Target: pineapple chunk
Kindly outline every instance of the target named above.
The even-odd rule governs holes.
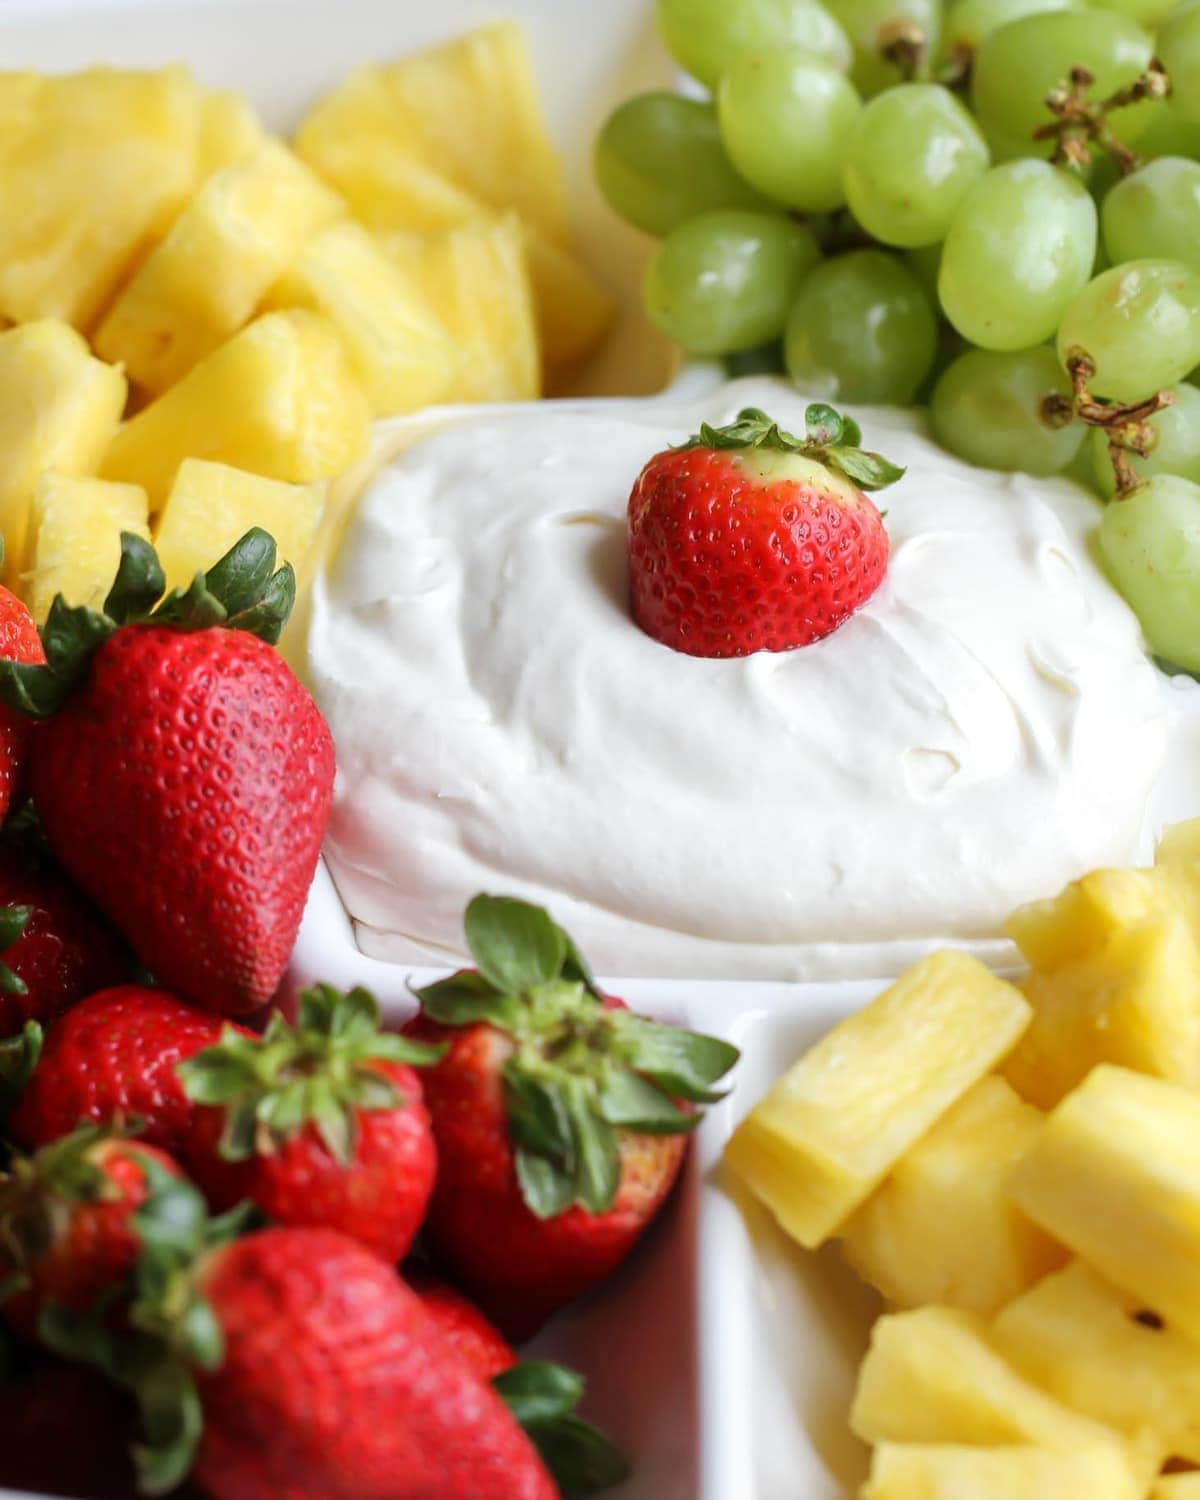
[[[154,395],[163,392],[249,321],[267,290],[297,256],[310,236],[343,214],[342,201],[281,143],[270,141],[251,156],[211,176],[177,220],[162,244],[154,251],[127,286],[100,327],[95,342],[101,356],[124,363],[132,380]]]
[[[351,363],[377,416],[405,413],[438,401],[449,388],[459,362],[457,350],[415,278],[407,277],[363,226],[349,222],[334,225],[311,239],[292,268],[279,280],[268,299],[271,306],[303,306],[325,314],[343,337]]]
[[[396,212],[383,227],[427,231],[448,228],[478,216],[479,207],[514,208],[550,238],[566,242],[566,199],[561,167],[547,136],[523,32],[513,23],[499,23],[389,65],[361,67],[316,106],[298,131],[296,143],[299,153],[349,197],[357,213],[361,212],[353,184],[361,191],[370,177],[387,190]]]
[[[1066,1252],[1016,1209],[1007,1194],[1008,1173],[1036,1136],[1043,1116],[1022,1100],[1002,1078],[990,1076],[977,1083],[898,1163],[890,1176],[842,1229],[843,1249],[849,1263],[893,1305],[908,1308],[938,1302],[988,1315],[1066,1260]]]
[[[1163,833],[1155,854],[1155,866],[1189,865],[1200,863],[1200,817],[1170,825]]]
[[[252,527],[261,527],[275,538],[279,563],[288,561],[298,572],[313,542],[325,502],[326,484],[320,483],[302,486],[266,478],[224,465],[197,459],[187,459],[181,464],[155,534],[155,545],[169,588],[187,586],[198,571],[206,571]]]
[[[1114,1066],[1102,1065],[1049,1115],[1036,1142],[1012,1174],[1011,1191],[1026,1213],[1121,1288],[1137,1297],[1190,1339],[1200,1339],[1200,1096],[1173,1084]]]
[[[386,237],[384,246],[399,266],[422,289],[428,302],[436,308],[459,349],[458,370],[444,398],[465,402],[534,400],[542,391],[535,312],[522,227],[514,215],[500,220],[485,220],[428,240],[399,234]]]
[[[594,350],[612,323],[617,308],[614,299],[577,258],[541,234],[526,231],[526,246],[536,305],[538,330],[543,360],[550,366],[576,363]]]
[[[1158,901],[1159,893],[1152,872],[1142,870],[1108,869],[1093,872],[1066,886],[1058,896],[1019,907],[1004,926],[1033,970],[1056,968],[1101,951],[1113,934],[1145,918]]]
[[[1200,1086],[1200,952],[1193,927],[1181,914],[1169,912],[1114,930],[1102,948],[1061,966],[1033,972],[1022,986],[1034,1010],[1033,1024],[1007,1064],[1006,1075],[1024,1097],[1044,1108],[1053,1107],[1100,1062],[1111,1062],[1193,1087]]]
[[[235,91],[206,92],[200,100],[197,124],[196,161],[196,182],[203,183],[215,173],[252,155],[263,146],[267,138],[262,126],[249,102]]]
[[[1149,1500],[1200,1500],[1200,1472],[1181,1472],[1160,1477],[1151,1492]]]
[[[64,323],[47,320],[27,323],[0,334],[0,527],[5,549],[3,578],[13,586],[26,566],[29,511],[37,481],[50,468],[71,477],[95,472],[118,427],[128,391],[123,373],[91,356],[84,338]]]
[[[860,1492],[861,1500],[1142,1500],[1146,1487],[1143,1479],[1122,1454],[1108,1448],[1059,1453],[1022,1445],[987,1448],[946,1445],[906,1445],[886,1443],[874,1450],[870,1478]]]
[[[1130,1434],[1149,1429],[1159,1434],[1166,1451],[1200,1461],[1200,1348],[1155,1318],[1138,1321],[1141,1303],[1102,1279],[1081,1261],[1074,1261],[1007,1306],[993,1322],[992,1338],[1000,1352],[1031,1380],[1074,1409]]]
[[[49,472],[40,478],[32,504],[31,525],[35,538],[32,569],[23,592],[36,620],[44,620],[56,595],[62,594],[68,604],[101,608],[113,583],[120,560],[120,532],[131,532],[149,541],[147,494],[140,487],[91,478],[75,478]]]
[[[184,458],[202,457],[300,485],[341,472],[366,450],[369,432],[369,410],[365,396],[350,371],[340,339],[326,319],[301,309],[265,314],[193,368],[182,381],[124,425],[111,444],[101,470],[106,477],[142,484],[149,494],[152,515],[162,509]]]
[[[88,331],[134,263],[171,222],[192,190],[195,175],[197,90],[185,68],[138,72],[96,68],[74,75],[0,84],[0,116],[7,128],[14,111],[22,118],[19,129],[6,129],[1,154],[5,213],[0,217],[0,313],[17,322],[55,316]]]
[[[991,1345],[984,1320],[958,1310],[933,1306],[879,1318],[872,1331],[870,1349],[860,1369],[850,1420],[855,1433],[869,1443],[965,1444],[984,1448],[1024,1443],[1063,1453],[1099,1449],[1135,1457],[1138,1463],[1161,1460],[1161,1447],[1148,1438],[1133,1444],[1112,1429],[1063,1406],[1018,1374]]]
[[[744,1120],[727,1147],[727,1160],[777,1217],[784,1230],[810,1249],[834,1234],[932,1125],[1007,1054],[1029,1021],[1029,1008],[1018,990],[963,953],[946,950],[922,960],[866,1008],[840,1024],[790,1070]]]

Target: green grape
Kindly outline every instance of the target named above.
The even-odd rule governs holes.
[[[1110,578],[1137,615],[1151,650],[1166,661],[1192,672],[1200,671],[1200,485],[1175,475],[1158,475],[1126,498],[1112,501],[1104,509],[1099,528],[1100,549]]]
[[[1200,158],[1200,121],[1188,121],[1180,112],[1174,101],[1169,99],[1149,102],[1140,107],[1145,109],[1147,124],[1138,139],[1137,145],[1138,155],[1151,160],[1161,156],[1176,156]]]
[[[937,326],[934,312],[915,277],[898,258],[878,249],[852,251],[824,262],[806,277],[787,322],[785,353],[789,373],[804,389],[833,399],[876,404],[909,404],[932,364],[936,350]]]
[[[1079,422],[1056,428],[1041,420],[1042,403],[1049,394],[1070,395],[1071,387],[1050,347],[1042,346],[1018,352],[969,351],[959,356],[941,375],[932,395],[930,417],[935,436],[949,451],[977,466],[1044,476],[1061,472],[1071,463],[1084,441],[1085,429]]]
[[[841,72],[828,62],[802,50],[784,49],[768,53],[745,54],[721,78],[717,97],[721,133],[730,158],[743,177],[762,193],[785,206],[810,213],[825,213],[845,203],[841,169],[844,141],[861,109],[860,97]]]
[[[1171,79],[1173,87],[1171,101],[1181,118],[1192,124],[1200,124],[1200,5],[1179,8],[1160,30],[1157,41],[1158,53]]]
[[[599,187],[611,207],[625,220],[659,237],[699,213],[722,209],[765,209],[771,205],[738,175],[721,142],[715,109],[710,104],[665,91],[641,94],[626,101],[610,115],[597,137],[593,159]]]
[[[1148,424],[1158,439],[1145,459],[1128,452],[1128,462],[1138,474],[1147,478],[1160,474],[1173,474],[1200,484],[1200,391],[1186,382],[1171,387],[1177,403],[1148,418]],[[1106,498],[1114,494],[1116,486],[1106,433],[1101,429],[1093,429],[1090,438],[1090,453],[1099,490]]]
[[[807,49],[844,70],[850,66],[851,48],[843,29],[817,0],[724,0],[657,0],[658,21],[666,46],[678,64],[711,89],[738,58],[747,53],[794,47]]]
[[[969,188],[952,222],[943,248],[938,288],[944,313],[968,341],[986,349],[1014,351],[1031,347],[1052,337],[1070,300],[1086,285],[1093,269],[1098,237],[1098,213],[1085,187],[1069,172],[1039,160],[1025,159],[992,168]]]
[[[909,83],[887,90],[868,102],[853,126],[845,147],[843,175],[849,208],[866,232],[884,243],[909,248],[932,245],[944,239],[955,211],[968,187],[985,172],[990,162],[986,142],[967,110],[950,91],[934,83]]]
[[[646,311],[656,326],[685,349],[696,354],[719,355],[753,348],[780,336],[804,276],[821,257],[811,229],[781,214],[740,211],[720,211],[698,216],[672,231],[662,242],[647,268],[644,290]]]
[[[937,55],[940,42],[942,11],[941,0],[828,0],[828,8],[843,27],[853,48],[851,79],[866,98],[905,80],[901,69],[886,57],[884,49],[892,43],[910,36],[919,39],[925,55],[932,58]],[[740,0],[725,0],[734,10]]]
[[[1105,251],[1112,264],[1153,256],[1183,261],[1200,271],[1200,163],[1180,157],[1166,156],[1155,159],[1116,184],[1105,197],[1100,212]]]
[[[1122,402],[1138,402],[1182,380],[1200,361],[1200,273],[1175,260],[1147,259],[1123,263],[1099,274],[1076,296],[1063,315],[1057,338],[1058,354],[1065,365],[1074,352],[1085,351],[1096,366],[1089,385],[1094,395]]]
[[[945,57],[971,57],[984,39],[1001,26],[1031,14],[1053,11],[1084,9],[1084,0],[959,0],[949,7],[945,21],[942,46]]]
[[[1033,142],[1033,131],[1053,118],[1045,103],[1046,96],[1065,79],[1076,64],[1087,67],[1096,78],[1089,97],[1101,100],[1144,73],[1155,51],[1150,34],[1130,18],[1107,10],[1088,9],[1037,13],[1012,21],[991,32],[979,46],[973,69],[972,97],[975,114],[998,155],[1052,155],[1053,142]],[[1131,143],[1149,123],[1143,107],[1136,105],[1115,111],[1110,118],[1117,137]]]
[[[934,244],[907,250],[903,257],[905,263],[916,277],[934,307],[938,307],[938,281],[942,252],[942,244]]]

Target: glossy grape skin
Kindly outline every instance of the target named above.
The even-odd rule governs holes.
[[[1200,158],[1200,120],[1194,121],[1185,118],[1172,98],[1150,102],[1142,106],[1146,112],[1146,127],[1139,136],[1137,145],[1138,155],[1151,160],[1161,156],[1176,156]]]
[[[1133,403],[1182,380],[1200,361],[1200,273],[1181,263],[1172,260],[1144,259],[1115,266],[1091,280],[1064,312],[1057,339],[1058,355],[1065,367],[1073,352],[1084,350],[1097,366],[1089,384],[1093,395]]]
[[[611,114],[598,134],[593,155],[597,181],[609,205],[625,220],[659,237],[699,213],[722,209],[764,209],[771,205],[738,175],[721,142],[716,112],[712,105],[661,90],[630,97]]]
[[[1105,249],[1111,264],[1148,257],[1176,259],[1200,270],[1200,163],[1181,157],[1165,156],[1147,163],[1144,167],[1117,183],[1107,194],[1101,207],[1101,223]]]
[[[710,355],[726,354],[763,345],[781,334],[803,278],[821,256],[814,237],[807,227],[781,214],[724,211],[695,217],[671,232],[662,242],[647,269],[644,292],[647,313],[657,327],[691,353]]]
[[[1158,435],[1158,440],[1145,459],[1131,453],[1125,456],[1138,475],[1148,478],[1158,474],[1173,474],[1200,484],[1200,390],[1185,382],[1171,387],[1177,402],[1147,420]],[[1099,429],[1093,429],[1088,443],[1098,490],[1107,498],[1115,493],[1115,478],[1105,433]]]
[[[1003,25],[1031,14],[1051,11],[1084,9],[1084,0],[959,0],[949,8],[945,19],[942,46],[944,55],[949,57],[974,54],[984,38]]]
[[[1158,54],[1174,84],[1170,103],[1185,121],[1200,125],[1200,5],[1177,9],[1158,34],[1157,43]]]
[[[1109,577],[1138,616],[1151,651],[1166,661],[1190,671],[1200,670],[1200,485],[1174,475],[1159,475],[1124,499],[1111,501],[1104,509],[1099,528],[1099,543]]]
[[[842,28],[818,0],[700,0],[657,0],[659,27],[666,46],[678,64],[711,89],[716,87],[721,75],[746,53],[796,47],[804,48],[823,57],[844,71],[850,66],[851,46]]]
[[[941,0],[828,0],[828,8],[843,27],[853,49],[853,60],[850,67],[850,78],[865,98],[904,81],[901,71],[883,56],[881,48],[896,37],[898,27],[911,27],[922,36],[928,57],[936,57],[940,44],[942,11]],[[733,8],[741,0],[726,0]]]
[[[968,190],[953,220],[943,248],[938,293],[947,318],[964,337],[981,348],[1010,351],[1029,348],[1053,336],[1065,308],[1088,281],[1094,262],[1098,236],[1097,210],[1085,187],[1070,173],[1039,160],[1025,159],[990,169]]]
[[[1061,83],[1075,64],[1088,67],[1096,77],[1089,96],[1100,100],[1145,72],[1154,50],[1150,34],[1130,18],[1105,10],[1089,9],[1036,13],[1008,23],[991,32],[980,45],[975,60],[972,82],[973,109],[998,158],[1015,154],[1051,156],[1054,143],[1033,141],[1032,131],[1053,119],[1045,104],[1046,95]],[[1149,122],[1138,105],[1113,112],[1111,122],[1119,139],[1131,143]]]
[[[849,207],[862,227],[881,242],[909,249],[932,245],[944,239],[956,208],[970,185],[986,171],[990,161],[987,143],[966,109],[951,92],[937,84],[909,83],[888,90],[874,97],[861,112],[845,145],[843,175]]]
[[[938,332],[935,315],[917,280],[898,258],[878,249],[852,251],[824,262],[806,277],[788,320],[784,349],[789,373],[804,391],[834,399],[873,404],[909,404],[933,363]]]
[[[904,253],[903,258],[904,262],[912,272],[935,308],[939,305],[937,290],[942,251],[942,245],[938,243],[909,250]]]
[[[932,394],[930,414],[934,435],[950,452],[979,467],[1047,476],[1064,471],[1077,455],[1086,433],[1079,422],[1055,429],[1040,420],[1043,398],[1052,393],[1070,395],[1070,385],[1050,347],[1041,346],[1017,352],[970,350],[958,357],[942,374]]]
[[[728,155],[742,176],[764,195],[785,206],[809,213],[827,213],[845,203],[841,166],[845,141],[862,107],[857,92],[841,72],[826,61],[799,49],[783,49],[768,54],[758,53],[742,56],[721,79],[717,94],[719,125]]]

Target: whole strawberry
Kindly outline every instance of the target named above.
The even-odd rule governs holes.
[[[119,982],[130,972],[127,951],[87,900],[31,842],[6,836],[0,846],[0,1037],[15,1036],[30,1019],[43,1024],[54,1020],[85,996]]]
[[[0,659],[30,665],[45,662],[45,655],[37,627],[28,607],[5,587],[0,586]],[[25,715],[0,703],[0,824],[6,818],[21,786],[29,728]],[[3,558],[3,544],[0,540],[0,562]]]
[[[178,1070],[187,1094],[198,1106],[183,1144],[183,1159],[212,1206],[225,1210],[244,1200],[256,1204],[276,1224],[330,1226],[363,1243],[393,1265],[407,1253],[424,1217],[436,1172],[436,1150],[415,1067],[437,1060],[440,1051],[380,1030],[378,1006],[364,989],[343,993],[324,986],[303,992],[295,1027],[276,1015],[261,1038],[228,1031],[221,1040],[182,1063]]]
[[[491,1381],[519,1364],[518,1356],[504,1336],[477,1306],[447,1282],[426,1272],[405,1271],[406,1280],[418,1297],[438,1336],[450,1345],[480,1379]]]
[[[715,429],[704,424],[698,437],[651,458],[635,483],[628,506],[628,544],[632,613],[642,630],[665,645],[694,656],[729,657],[802,647],[829,635],[874,593],[887,571],[888,541],[881,514],[863,491],[881,488],[901,477],[903,470],[861,449],[858,425],[827,406],[814,404],[806,409],[807,435],[803,440],[783,431],[757,408],[744,409],[733,424]]]
[[[178,1154],[182,1147],[197,1107],[187,1096],[176,1071],[177,1063],[218,1042],[223,1032],[219,1018],[188,1005],[162,990],[127,984],[92,995],[69,1011],[51,1030],[9,1123],[12,1135],[23,1147],[36,1148],[68,1135],[83,1121],[106,1127],[137,1121],[141,1140]]]
[[[183,1174],[168,1155],[141,1142],[114,1137],[91,1125],[46,1146],[30,1157],[16,1156],[0,1183],[0,1283],[7,1293],[3,1308],[7,1320],[29,1337],[37,1332],[41,1316],[48,1307],[86,1313],[117,1286],[133,1267],[141,1245],[132,1220],[157,1187],[160,1191]]]
[[[479,969],[462,972],[417,992],[423,1012],[406,1030],[423,1041],[447,1043],[446,1055],[424,1074],[425,1095],[437,1143],[439,1170],[425,1233],[436,1258],[511,1338],[527,1337],[556,1309],[602,1280],[624,1259],[664,1202],[681,1167],[687,1134],[700,1122],[693,1105],[719,1098],[712,1087],[737,1061],[737,1050],[721,1040],[653,1023],[602,996],[571,939],[539,908],[512,899],[478,896],[470,904],[465,917],[466,940]]]
[[[41,719],[30,765],[30,788],[50,845],[66,869],[116,924],[157,979],[208,1009],[230,1016],[248,1015],[271,999],[292,951],[329,813],[335,762],[328,728],[309,695],[273,648],[293,604],[295,583],[290,565],[275,572],[275,545],[263,531],[252,531],[186,592],[176,591],[156,606],[165,585],[161,568],[149,544],[123,533],[121,566],[103,615],[56,600],[42,635],[48,663],[38,668],[0,662],[0,691],[9,705]]]

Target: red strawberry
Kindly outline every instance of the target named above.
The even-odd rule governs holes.
[[[6,588],[0,585],[0,659],[26,664],[37,664],[45,661],[43,646],[36,625],[28,608]],[[0,703],[0,823],[6,817],[21,783],[29,727],[24,715]],[[4,554],[0,543],[0,560]]]
[[[37,1331],[41,1312],[50,1305],[82,1313],[89,1311],[132,1270],[141,1245],[132,1217],[151,1195],[152,1189],[183,1175],[168,1155],[140,1142],[108,1136],[96,1127],[85,1127],[27,1157],[16,1157],[0,1185],[0,1279],[10,1291],[3,1310],[10,1323],[30,1337]]]
[[[309,695],[273,648],[295,597],[290,565],[274,573],[275,545],[262,531],[252,531],[184,595],[173,594],[151,612],[163,588],[163,573],[149,544],[125,534],[121,569],[102,616],[55,601],[44,635],[51,659],[45,668],[0,664],[0,688],[8,702],[42,718],[30,767],[31,788],[49,843],[63,865],[116,924],[159,981],[222,1015],[246,1016],[270,1000],[291,954],[332,802],[334,759],[329,729]]]
[[[427,1225],[428,1240],[438,1259],[511,1338],[529,1335],[553,1312],[604,1278],[623,1260],[664,1202],[683,1161],[685,1134],[699,1122],[698,1114],[675,1101],[712,1101],[712,1086],[736,1062],[737,1050],[722,1041],[656,1024],[601,996],[574,944],[541,909],[508,899],[479,896],[466,909],[466,937],[478,966],[419,991],[422,1013],[406,1030],[425,1041],[449,1043],[445,1057],[424,1075],[425,1094],[438,1147],[439,1171]]]
[[[44,1024],[55,1019],[88,994],[120,982],[129,972],[129,959],[123,947],[89,902],[37,851],[24,841],[8,840],[0,846],[0,1037],[15,1035],[31,1019]]]
[[[276,1223],[335,1227],[394,1264],[407,1253],[425,1215],[436,1172],[436,1151],[419,1080],[411,1065],[435,1061],[439,1052],[380,1030],[376,1001],[361,988],[344,995],[326,986],[302,993],[297,1026],[276,1015],[262,1038],[229,1033],[178,1069],[189,1098],[200,1104],[182,1150],[192,1177],[219,1210],[250,1200]]]
[[[762,650],[781,651],[810,644],[831,633],[873,594],[887,571],[888,539],[880,512],[862,491],[881,488],[899,478],[904,471],[861,448],[858,425],[821,404],[807,410],[808,435],[802,440],[780,430],[761,410],[746,408],[731,426],[702,429],[699,437],[650,459],[637,480],[628,505],[628,547],[633,618],[649,636],[681,652],[703,657],[733,657]]]
[[[9,1123],[13,1136],[29,1149],[57,1140],[85,1121],[104,1126],[137,1120],[142,1140],[176,1152],[182,1145],[196,1107],[186,1096],[175,1065],[219,1040],[223,1028],[218,1018],[187,1005],[164,991],[128,984],[95,994],[74,1007],[49,1033],[41,1055]]]
[[[450,1345],[480,1379],[489,1381],[518,1365],[518,1357],[506,1339],[475,1304],[443,1280],[424,1273],[407,1273],[408,1283],[419,1298],[439,1337]]]

